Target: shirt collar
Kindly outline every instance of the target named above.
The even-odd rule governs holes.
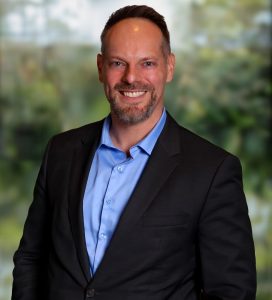
[[[137,145],[144,150],[147,154],[151,155],[152,152],[158,138],[165,124],[166,120],[166,114],[165,107],[159,120],[154,127],[144,139],[140,141]]]
[[[167,115],[166,112],[165,107],[161,116],[159,120],[154,127],[145,138],[136,144],[136,145],[132,146],[130,150],[133,150],[133,148],[139,147],[149,155],[151,155],[152,151],[161,132],[165,124]],[[110,135],[111,118],[110,115],[105,119],[103,126],[101,139],[99,147],[103,145],[114,149],[118,149],[113,145]]]

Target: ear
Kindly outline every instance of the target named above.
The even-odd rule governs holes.
[[[97,57],[97,65],[99,80],[101,82],[103,82],[103,70],[102,72],[103,66],[103,56],[102,54],[98,54]]]
[[[166,82],[170,82],[173,78],[175,66],[175,55],[172,53],[171,52],[168,56],[167,61],[167,75]]]

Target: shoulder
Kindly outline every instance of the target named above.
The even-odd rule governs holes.
[[[173,144],[180,149],[181,156],[185,159],[200,165],[204,165],[213,164],[218,165],[227,158],[233,158],[234,160],[238,160],[237,157],[226,150],[215,144],[200,136],[188,129],[180,125],[168,114],[168,120],[166,124],[166,129],[165,131],[167,143],[169,147],[173,147]]]
[[[87,144],[95,141],[100,137],[104,119],[99,121],[82,126],[81,127],[68,130],[53,136],[50,140],[48,144],[49,144],[48,148],[52,150],[59,151],[67,151],[76,147],[80,144]]]

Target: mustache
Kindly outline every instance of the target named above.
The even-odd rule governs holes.
[[[117,83],[114,87],[115,90],[120,91],[152,91],[153,89],[153,87],[149,85],[140,83],[139,82],[135,82],[130,84],[128,83]]]

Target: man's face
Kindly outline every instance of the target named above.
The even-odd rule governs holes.
[[[121,121],[127,124],[136,124],[147,119],[152,115],[158,117],[161,115],[163,104],[163,98],[165,83],[171,81],[173,76],[174,64],[174,58],[173,54],[168,54],[166,50],[163,50],[163,37],[159,28],[154,24],[147,20],[139,18],[130,18],[121,21],[114,25],[107,33],[105,39],[105,50],[103,55],[98,54],[97,61],[100,81],[104,84],[104,88],[106,96],[111,106],[111,111],[113,115]]]

